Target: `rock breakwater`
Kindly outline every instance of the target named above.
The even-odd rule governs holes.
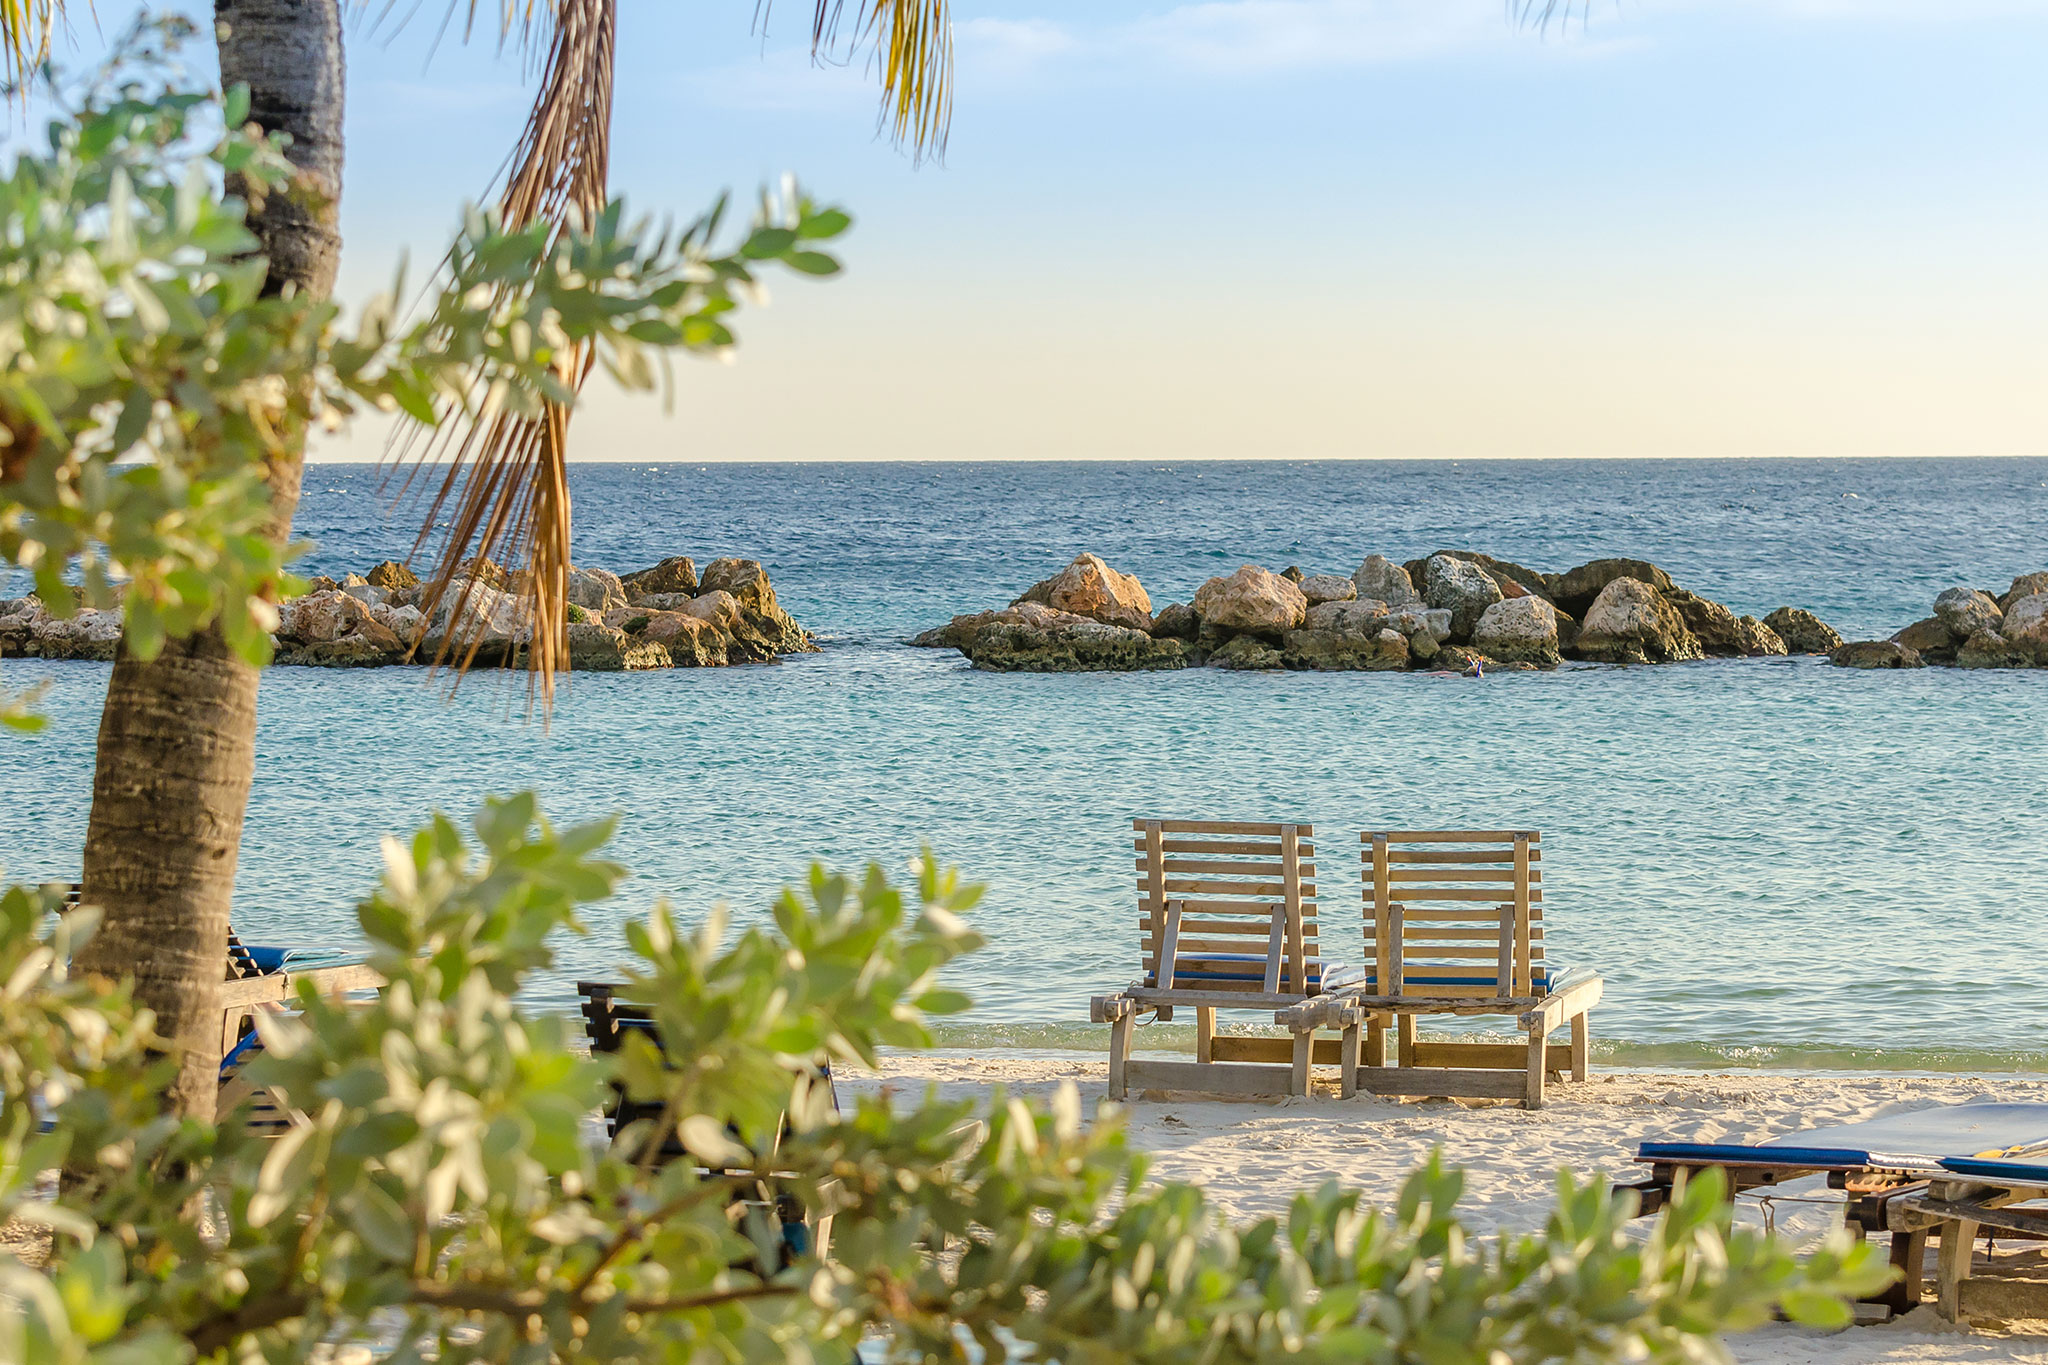
[[[568,584],[569,667],[573,670],[608,671],[717,666],[770,661],[783,655],[816,652],[814,637],[784,611],[760,562],[736,558],[713,559],[700,573],[691,558],[677,556],[624,576],[599,569],[571,569]],[[473,651],[477,664],[518,666],[533,636],[519,574],[482,558],[464,563],[438,600],[407,566],[389,561],[342,579],[315,577],[304,594],[280,604],[274,640],[276,664],[336,667],[375,667],[432,661]],[[82,609],[68,618],[54,615],[35,596],[0,601],[0,656],[112,660],[121,639],[121,611]]]
[[[1783,606],[1761,621],[1683,589],[1659,566],[1640,560],[1603,558],[1555,575],[1474,552],[1448,550],[1402,564],[1372,554],[1351,575],[1305,573],[1293,566],[1279,574],[1252,564],[1202,583],[1187,601],[1153,609],[1144,585],[1087,552],[1003,608],[962,615],[913,639],[913,645],[956,648],[978,667],[999,671],[1124,671],[1192,667],[1341,671],[1550,669],[1572,659],[1625,665],[1830,651],[1842,643],[1834,631],[1806,610]]]

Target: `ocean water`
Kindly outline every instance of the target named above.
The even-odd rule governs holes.
[[[979,1004],[944,1037],[972,1047],[1099,1047],[1086,999],[1137,974],[1130,817],[1288,818],[1317,825],[1326,955],[1358,940],[1357,832],[1365,827],[1510,826],[1543,830],[1553,960],[1597,966],[1608,980],[1595,1054],[1612,1063],[2048,1071],[2048,673],[1855,673],[1801,658],[1488,676],[1241,674],[995,676],[902,639],[957,612],[998,605],[1086,548],[1139,575],[1159,605],[1244,562],[1348,573],[1364,557],[1467,547],[1551,570],[1607,554],[1646,557],[1741,613],[1804,605],[1854,639],[1888,635],[1954,583],[1997,588],[2048,563],[2048,460],[1997,461],[1312,463],[579,466],[573,473],[579,562],[627,571],[674,553],[760,557],[787,608],[821,637],[822,654],[748,668],[572,677],[549,727],[525,719],[523,686],[481,675],[450,696],[420,670],[273,670],[264,681],[258,772],[239,877],[237,925],[250,940],[348,945],[355,903],[377,875],[376,838],[495,791],[534,786],[558,821],[621,816],[615,852],[635,873],[538,994],[566,1004],[570,981],[616,964],[619,922],[665,896],[687,917],[722,899],[749,915],[812,861],[902,869],[924,842],[990,886],[976,917],[992,944],[954,973]],[[45,733],[0,740],[0,863],[11,878],[72,878],[83,839],[104,665],[8,661],[0,688],[50,679]],[[320,543],[305,571],[338,573],[406,553],[414,528],[365,467],[310,469],[298,530]],[[1146,1036],[1153,1046],[1184,1042],[1173,1024]]]

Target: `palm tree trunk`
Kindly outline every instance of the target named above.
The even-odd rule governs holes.
[[[214,1116],[226,942],[237,857],[254,765],[258,671],[233,654],[217,629],[169,643],[154,661],[118,657],[103,710],[83,871],[83,899],[103,911],[102,929],[80,954],[80,968],[134,980],[138,1001],[156,1012],[159,1035],[184,1043],[183,1065],[166,1105],[176,1113],[209,1120]],[[339,253],[338,213],[343,149],[344,68],[339,0],[215,0],[222,83],[250,87],[252,120],[267,130],[291,134],[288,156],[299,170],[300,195],[271,196],[250,222],[269,261],[268,291],[294,288],[324,297],[332,289]],[[303,448],[275,451],[268,471],[274,494],[270,532],[280,543],[288,533],[298,497]]]

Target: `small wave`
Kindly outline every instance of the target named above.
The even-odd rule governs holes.
[[[1881,1048],[1828,1044],[1720,1044],[1668,1041],[1652,1042],[1595,1038],[1590,1052],[1596,1064],[1633,1069],[1721,1070],[1730,1069],[1812,1072],[1900,1072],[1946,1074],[2048,1074],[2048,1051],[1927,1047]],[[935,1042],[943,1048],[1044,1052],[1107,1053],[1108,1031],[1104,1026],[1066,1023],[969,1022],[949,1021],[934,1027]],[[1143,1024],[1136,1032],[1133,1046],[1142,1051],[1193,1054],[1196,1045],[1193,1022]],[[1510,1043],[1523,1041],[1521,1034],[1494,1030],[1434,1031],[1424,1028],[1422,1037],[1454,1037],[1465,1041]],[[1257,1028],[1220,1026],[1220,1034],[1249,1035],[1263,1032]]]

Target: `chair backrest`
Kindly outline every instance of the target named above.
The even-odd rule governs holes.
[[[1317,939],[1313,825],[1270,822],[1178,821],[1137,818],[1133,823],[1146,983],[1158,985],[1163,952],[1173,963],[1172,984],[1175,989],[1274,993],[1305,997],[1320,991],[1321,967]],[[1270,980],[1267,966],[1277,942],[1278,971]]]
[[[1362,836],[1367,994],[1456,998],[1528,998],[1547,984],[1543,945],[1540,833],[1534,831],[1366,831]]]

